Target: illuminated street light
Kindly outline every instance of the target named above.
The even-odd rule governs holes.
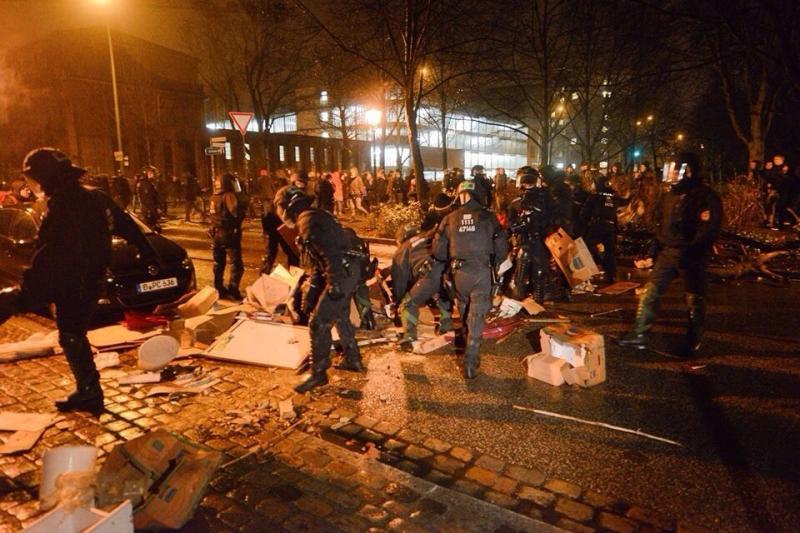
[[[117,148],[114,154],[115,162],[118,162],[118,168],[121,175],[124,163],[124,154],[122,146],[121,124],[118,93],[113,45],[110,29],[110,26],[107,21],[105,22],[109,53],[113,97],[115,117]],[[94,4],[103,8],[110,6],[111,0],[91,0]]]
[[[637,120],[639,121],[636,121],[636,126],[640,126],[642,125],[642,121],[641,120]]]
[[[680,132],[677,136],[677,140],[680,141],[682,141],[684,139],[684,135],[681,133]]]
[[[375,152],[376,134],[377,126],[381,123],[382,114],[380,110],[374,109],[366,110],[366,117],[367,123],[371,126],[372,134],[372,142],[370,148],[371,164],[373,175],[376,173],[376,156]]]
[[[654,118],[654,116],[652,115],[648,115],[647,120],[648,122],[652,122]]]

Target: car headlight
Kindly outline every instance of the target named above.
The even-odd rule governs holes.
[[[182,260],[181,265],[184,269],[191,269],[193,268],[193,264],[191,259],[187,256]]]

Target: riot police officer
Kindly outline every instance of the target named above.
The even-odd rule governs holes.
[[[31,180],[33,189],[41,188],[47,198],[48,210],[39,230],[37,248],[30,268],[25,271],[20,288],[0,292],[0,324],[15,313],[40,309],[50,303],[55,304],[59,340],[76,383],[76,391],[65,400],[55,402],[59,411],[85,411],[98,415],[104,410],[104,399],[87,334],[88,328],[100,295],[101,282],[111,261],[112,235],[120,236],[139,249],[139,259],[148,263],[156,262],[156,254],[134,221],[115,204],[112,199],[99,190],[88,190],[80,185],[78,180],[86,171],[74,165],[65,154],[53,148],[38,148],[28,154],[23,161],[23,174]]]
[[[517,181],[523,194],[512,201],[509,211],[509,225],[514,246],[514,258],[515,268],[511,282],[512,296],[517,299],[524,299],[533,288],[534,299],[541,305],[544,301],[544,294],[550,259],[550,254],[545,244],[544,240],[552,226],[552,216],[549,196],[545,182],[538,170],[529,166],[524,166],[517,170]]]
[[[464,179],[474,183],[475,187],[474,186],[475,195],[480,203],[485,207],[489,209],[493,206],[492,186],[492,182],[486,175],[485,168],[481,165],[474,165],[471,170],[470,177]]]
[[[161,231],[159,223],[159,194],[154,182],[155,177],[150,170],[148,173],[140,175],[137,180],[136,187],[136,191],[141,207],[141,212],[145,223],[157,232]]]
[[[359,348],[356,342],[354,328],[349,318],[350,300],[357,288],[361,274],[359,265],[349,255],[347,246],[342,245],[348,241],[348,236],[337,220],[328,212],[311,207],[313,199],[291,184],[279,190],[275,197],[276,211],[286,225],[297,228],[306,266],[311,268],[311,278],[324,282],[324,291],[319,297],[310,316],[309,325],[311,344],[312,374],[306,381],[294,388],[298,393],[304,393],[327,383],[327,370],[330,366],[331,327],[336,325],[345,358],[338,368],[353,371],[363,371]]]
[[[715,191],[703,183],[702,169],[697,154],[689,151],[679,154],[675,169],[667,181],[672,184],[670,191],[662,197],[662,218],[658,236],[659,251],[653,271],[639,302],[634,328],[618,342],[622,345],[644,349],[647,345],[649,333],[655,320],[658,304],[661,296],[674,278],[680,276],[684,278],[686,291],[685,298],[688,310],[688,328],[682,355],[689,357],[695,355],[699,349],[704,328],[706,309],[706,268],[711,255],[713,244],[720,231],[723,214],[721,200]]]
[[[599,173],[594,179],[594,190],[582,208],[579,216],[581,232],[586,235],[587,244],[596,261],[603,266],[605,283],[613,283],[616,275],[616,263],[615,259],[616,247],[617,223],[616,211],[619,204],[619,198],[611,187],[609,178]]]
[[[461,206],[445,217],[440,224],[435,235],[432,249],[434,258],[440,262],[449,261],[452,273],[462,326],[457,338],[459,344],[465,341],[464,374],[467,379],[476,378],[479,364],[479,351],[486,313],[490,310],[495,264],[503,261],[507,254],[507,237],[495,215],[481,205],[474,182],[466,181],[459,185],[458,196]]]
[[[419,318],[419,308],[434,297],[440,312],[439,334],[446,333],[452,329],[451,311],[452,305],[448,294],[443,289],[442,279],[446,264],[435,259],[431,254],[435,228],[422,232],[415,226],[410,226],[403,229],[398,239],[399,245],[392,259],[391,271],[393,297],[398,306],[398,311],[403,328],[403,336],[399,343],[401,350],[411,351],[414,342],[417,338],[417,326]]]
[[[227,296],[238,300],[242,298],[238,287],[244,272],[241,243],[242,237],[242,224],[244,215],[236,189],[236,177],[226,172],[218,181],[216,191],[212,196],[211,205],[211,226],[210,233],[212,238],[214,285],[222,297]],[[227,259],[230,258],[231,269],[229,275],[229,283],[225,286],[224,277]]]

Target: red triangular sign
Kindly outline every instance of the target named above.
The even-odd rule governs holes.
[[[251,112],[229,111],[229,116],[232,122],[242,135],[246,133],[248,124],[254,115],[255,114]]]

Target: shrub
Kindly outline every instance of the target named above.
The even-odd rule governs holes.
[[[413,202],[408,205],[396,204],[385,204],[373,209],[370,213],[368,221],[369,229],[376,232],[381,237],[395,238],[398,230],[409,224],[419,224],[420,220],[420,203]]]

